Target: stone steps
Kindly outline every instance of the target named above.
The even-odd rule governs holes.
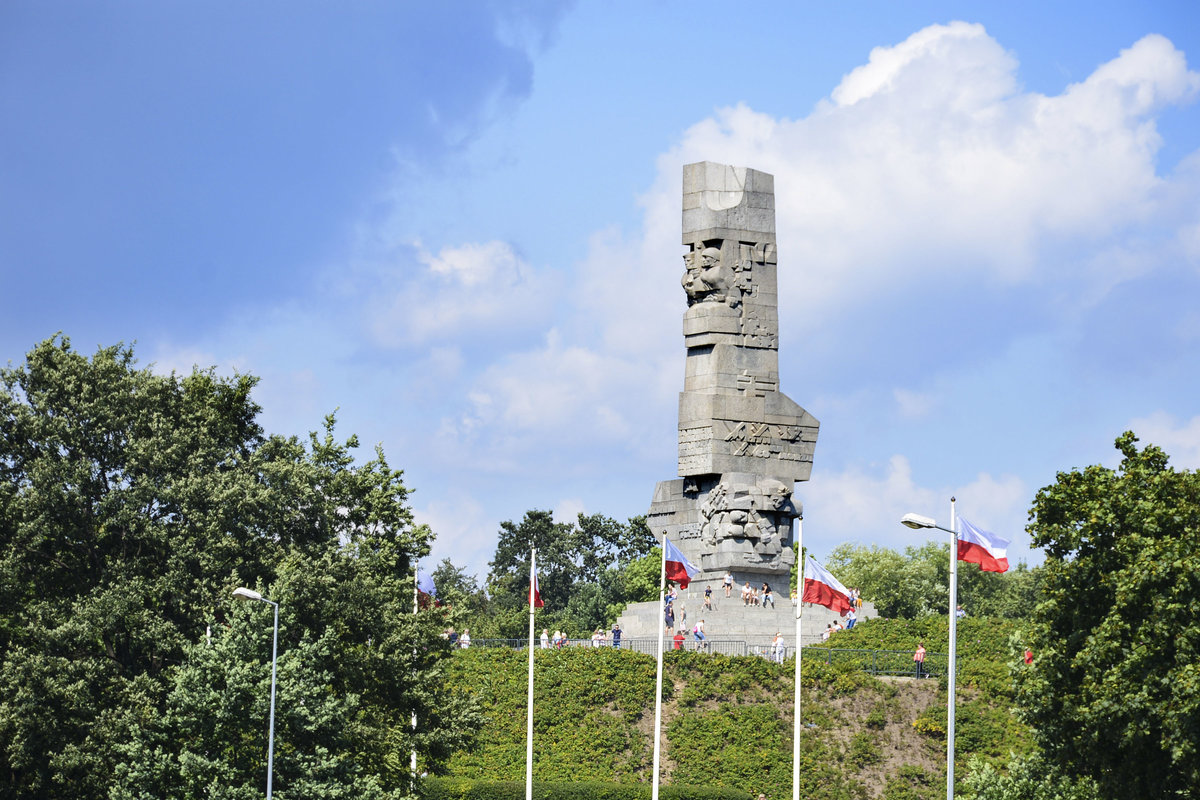
[[[795,645],[795,609],[787,599],[774,608],[745,606],[737,597],[714,599],[712,610],[704,609],[702,594],[690,598],[684,593],[676,602],[676,628],[683,626],[690,639],[692,627],[699,619],[704,619],[706,635],[710,639],[740,640],[755,643],[769,643],[777,632],[782,633],[785,642],[790,648]],[[625,638],[643,638],[657,636],[659,623],[662,619],[661,607],[657,601],[629,604],[618,620]],[[805,603],[802,609],[802,638],[805,645],[820,641],[826,625],[841,617],[822,606]],[[872,618],[878,616],[871,603],[864,603],[858,619]],[[686,612],[686,623],[682,618],[681,610]]]

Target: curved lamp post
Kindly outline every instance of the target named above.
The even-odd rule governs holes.
[[[268,758],[268,769],[266,791],[266,800],[271,800],[273,788],[273,749],[276,685],[276,669],[278,636],[279,604],[262,596],[259,592],[243,587],[239,587],[233,591],[233,596],[242,601],[260,601],[271,605],[274,609],[274,616],[272,660],[269,723]]]
[[[955,714],[956,656],[957,564],[958,535],[954,528],[955,511],[954,507],[955,499],[951,497],[951,528],[939,526],[934,519],[913,513],[905,514],[901,521],[904,526],[914,529],[936,529],[951,534],[949,589],[949,641],[947,722],[947,800],[953,800],[954,790]]]

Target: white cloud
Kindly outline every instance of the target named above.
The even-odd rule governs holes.
[[[809,483],[798,486],[797,495],[821,499],[805,511],[806,539],[817,553],[826,553],[841,542],[874,543],[900,550],[922,542],[899,524],[900,517],[909,512],[935,517],[942,526],[949,524],[949,498],[957,498],[957,510],[975,523],[1014,541],[1013,556],[1025,560],[1028,550],[1021,532],[1029,498],[1025,485],[1018,477],[1009,475],[998,478],[982,472],[970,483],[957,487],[931,488],[920,484],[914,477],[909,460],[901,455],[893,455],[884,465],[852,466],[838,474],[816,473]]]
[[[499,520],[489,518],[482,505],[468,492],[459,492],[443,499],[433,501],[423,506],[413,508],[415,523],[428,525],[436,535],[432,550],[432,564],[427,567],[431,570],[444,558],[450,558],[456,566],[466,567],[482,582],[486,577],[488,563],[494,555],[494,536],[499,530]]]
[[[982,25],[954,22],[947,25],[934,25],[917,32],[900,44],[892,47],[876,47],[871,51],[867,64],[853,69],[831,93],[832,100],[839,106],[850,106],[867,99],[887,94],[916,95],[926,98],[926,102],[942,104],[958,96],[970,106],[976,105],[972,98],[1006,96],[1017,88],[1013,75],[1017,62],[988,37]],[[958,69],[949,76],[941,68],[946,62],[954,62]],[[961,94],[965,88],[970,92],[965,97]]]
[[[507,242],[492,241],[484,243],[467,243],[460,246],[443,248],[436,256],[422,249],[418,258],[436,275],[445,276],[467,288],[484,283],[510,284],[520,282],[523,272],[529,270]]]
[[[920,393],[898,388],[893,390],[893,395],[901,416],[908,418],[918,418],[925,417],[935,405],[935,399],[929,393]]]
[[[1142,445],[1153,444],[1163,449],[1169,457],[1172,465],[1181,469],[1200,469],[1200,416],[1195,416],[1190,420],[1181,422],[1173,415],[1160,410],[1147,416],[1131,420],[1127,427],[1137,435]]]
[[[553,512],[553,520],[558,523],[576,523],[579,514],[586,514],[586,507],[582,500],[578,498],[563,498],[556,505]]]
[[[376,343],[388,347],[429,342],[463,342],[515,329],[528,329],[551,319],[561,280],[553,273],[535,270],[520,257],[508,242],[491,241],[444,247],[434,255],[417,244],[415,250],[416,268],[407,259],[407,254],[393,257],[394,261],[368,275],[359,300],[366,306],[369,332]]]
[[[177,347],[161,341],[156,347],[150,365],[154,373],[162,375],[168,375],[173,372],[180,376],[190,375],[194,367],[205,369],[218,364],[218,358],[211,352],[205,349],[193,346]],[[222,364],[222,368],[229,367],[236,370],[242,369],[243,363],[239,360],[232,363]]]
[[[977,25],[956,24],[926,28],[895,47],[875,49],[868,64],[849,73],[827,103],[797,120],[776,119],[743,106],[728,108],[693,126],[660,163],[661,174],[647,203],[648,234],[670,242],[677,237],[678,215],[657,213],[661,207],[677,208],[679,164],[702,160],[748,165],[775,174],[781,295],[805,300],[805,333],[858,303],[920,280],[958,278],[973,270],[985,281],[1002,285],[1063,280],[1084,291],[1092,282],[1108,286],[1144,265],[1129,257],[1043,261],[1046,248],[1090,242],[1084,250],[1101,251],[1135,226],[1151,223],[1173,208],[1194,208],[1198,203],[1196,183],[1168,198],[1154,164],[1160,141],[1152,115],[1166,105],[1188,103],[1196,93],[1200,75],[1187,70],[1183,55],[1161,36],[1148,36],[1056,97],[1017,91],[1016,61]]]

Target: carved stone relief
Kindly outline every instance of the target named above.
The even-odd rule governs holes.
[[[792,501],[792,489],[780,480],[741,474],[725,475],[700,504],[701,529],[700,537],[704,550],[702,557],[705,569],[717,569],[774,571],[788,567],[795,560],[790,548],[784,548],[790,538],[792,521],[799,515]]]

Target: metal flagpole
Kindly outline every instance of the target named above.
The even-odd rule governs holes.
[[[535,612],[533,588],[535,584],[536,568],[535,564],[536,550],[531,548],[529,595],[528,600],[529,604],[528,675],[527,710],[527,742],[526,765],[526,800],[532,800],[533,739],[534,686],[533,682],[534,674],[534,644]]]
[[[793,776],[793,800],[799,800],[799,775],[801,731],[801,717],[802,701],[801,697],[802,625],[804,565],[802,539],[802,515],[797,517],[797,534],[795,547],[797,568],[799,569],[795,621],[795,632],[796,650],[794,688]]]
[[[658,646],[656,684],[656,696],[654,734],[652,800],[659,800],[659,785],[661,754],[662,680],[663,676],[664,634],[665,626],[663,616],[664,611],[665,589],[666,535],[664,531],[662,543],[662,561],[660,571],[660,592],[658,608]]]
[[[413,786],[413,790],[416,791],[417,771],[417,752],[415,746],[415,741],[417,726],[417,715],[414,707],[411,717],[411,726],[414,738],[414,745],[411,751],[410,762],[410,769],[412,777]],[[419,566],[414,569],[413,606],[413,611],[414,617],[418,614],[419,606],[418,583],[419,585]],[[417,652],[414,648],[414,658]]]
[[[949,584],[950,582],[948,690],[947,761],[947,800],[953,800],[954,794],[955,717],[956,695],[956,633],[957,611],[957,562],[958,539],[955,500],[952,496],[951,501],[950,521],[951,541]]]

